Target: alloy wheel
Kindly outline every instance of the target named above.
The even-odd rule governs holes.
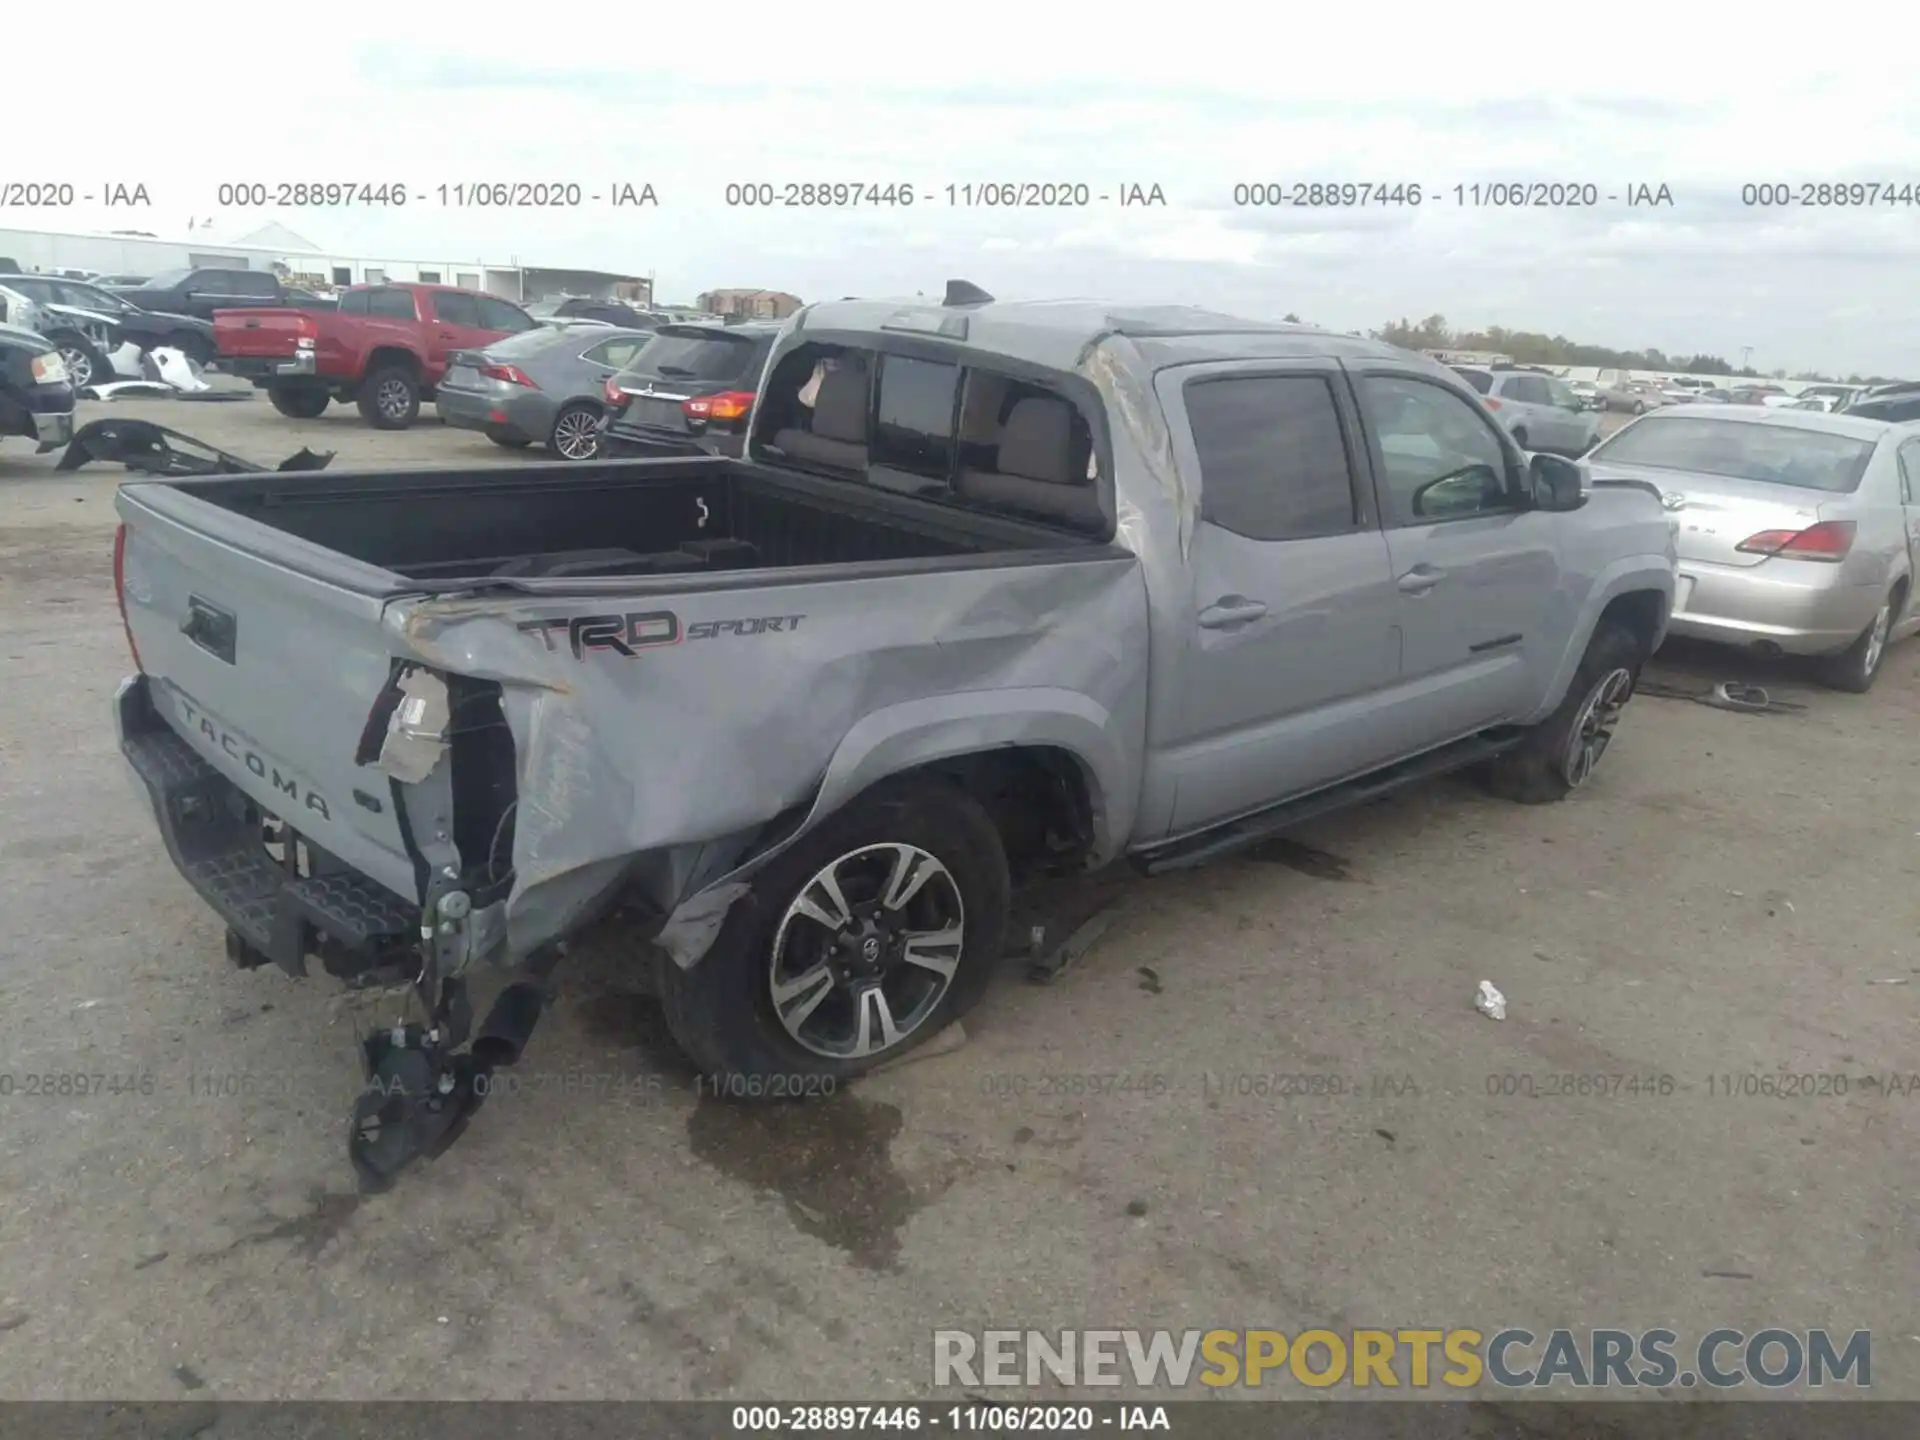
[[[910,843],[881,843],[844,853],[815,872],[787,907],[774,934],[768,973],[769,994],[779,1021],[791,1038],[814,1054],[838,1060],[865,1060],[899,1047],[925,1024],[949,991],[965,945],[965,909],[957,882],[940,859]]]
[[[1627,668],[1619,667],[1602,676],[1589,691],[1576,714],[1562,764],[1563,777],[1570,789],[1577,789],[1589,779],[1609,745],[1620,715],[1633,690],[1633,675]]]
[[[381,384],[376,395],[376,402],[382,415],[390,419],[401,419],[407,414],[409,407],[409,395],[405,381],[390,379]]]
[[[70,382],[75,389],[83,388],[93,383],[93,364],[91,358],[84,351],[74,347],[63,347],[58,352],[68,373]]]
[[[567,460],[585,460],[593,458],[599,446],[599,428],[597,418],[585,410],[573,410],[562,415],[555,426],[554,447]]]

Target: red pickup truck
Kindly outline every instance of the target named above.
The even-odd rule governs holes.
[[[264,389],[277,410],[293,418],[317,418],[334,399],[355,402],[368,423],[378,429],[405,429],[415,421],[422,399],[431,399],[452,352],[483,347],[507,335],[536,327],[538,322],[512,302],[470,290],[430,284],[380,284],[353,287],[342,294],[337,309],[256,308],[222,309],[214,313],[214,337],[222,368]]]

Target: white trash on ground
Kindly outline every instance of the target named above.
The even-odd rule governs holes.
[[[1490,981],[1482,980],[1479,984],[1474,1001],[1475,1008],[1481,1013],[1495,1020],[1504,1020],[1506,1016],[1506,1001],[1504,996]]]

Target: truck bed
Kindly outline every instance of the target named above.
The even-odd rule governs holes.
[[[964,512],[854,485],[709,456],[562,467],[546,463],[508,468],[370,473],[282,474],[173,482],[176,488],[225,510],[428,589],[491,580],[626,578],[871,562],[927,560],[981,554],[1098,546],[1099,542],[998,516]]]

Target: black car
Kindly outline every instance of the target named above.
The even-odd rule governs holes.
[[[190,315],[150,311],[95,283],[42,275],[15,275],[1,282],[39,306],[58,305],[99,314],[115,324],[118,339],[148,349],[164,346],[173,347],[203,366],[216,355],[212,323]],[[88,347],[75,346],[62,348],[74,384],[79,387],[112,379],[111,374],[94,375],[102,357],[87,354]]]
[[[76,397],[56,346],[39,333],[0,323],[0,436],[17,436],[34,440],[42,454],[72,440]]]
[[[563,299],[542,301],[526,306],[528,313],[541,320],[586,320],[597,321],[625,329],[654,329],[657,321],[623,302],[615,300],[600,300],[584,297],[568,297]]]
[[[660,326],[627,368],[605,383],[607,419],[599,453],[611,459],[702,452],[737,458],[741,456],[759,379],[781,325],[778,321],[733,324],[675,324]]]

